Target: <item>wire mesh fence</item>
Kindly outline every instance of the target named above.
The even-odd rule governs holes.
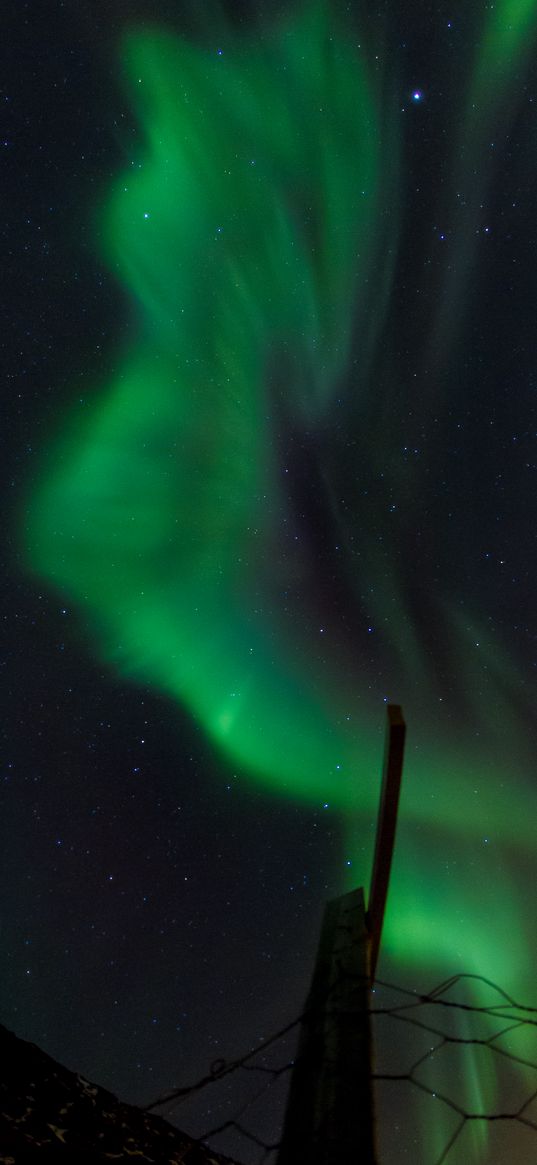
[[[520,1003],[483,976],[458,974],[423,995],[379,981],[370,1003],[376,1053],[373,1076],[376,1082],[377,1104],[377,1130],[380,1165],[413,1158],[427,1165],[459,1165],[486,1160],[487,1165],[526,1165],[537,1158],[537,1009]]]
[[[416,1165],[461,1165],[484,1161],[489,1165],[527,1165],[537,1157],[537,1008],[522,1004],[489,980],[479,975],[458,974],[424,993],[378,980],[369,998],[374,1052],[372,1075],[374,1082],[378,1165],[398,1165],[407,1160]],[[276,1165],[290,1074],[295,1063],[298,1032],[304,1012],[254,1048],[234,1060],[216,1060],[204,1077],[189,1085],[171,1090],[145,1106],[178,1123],[186,1131],[194,1125],[196,1140],[247,1165]]]

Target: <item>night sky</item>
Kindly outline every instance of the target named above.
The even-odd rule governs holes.
[[[408,747],[393,879],[379,977],[421,991],[459,972],[483,975],[537,1006],[535,924],[535,513],[537,353],[535,321],[537,108],[535,0],[466,4],[193,4],[156,0],[21,3],[3,16],[2,135],[4,530],[2,781],[2,1023],[129,1102],[142,1104],[204,1075],[213,1061],[245,1053],[298,1014],[306,993],[325,899],[369,882],[387,701],[402,704],[408,725]],[[434,1162],[451,1127],[443,1112],[411,1103],[402,1085],[385,1108],[386,1164]],[[198,1135],[235,1115],[242,1094],[232,1081],[174,1114],[177,1125]],[[466,1080],[468,1106],[503,1107],[502,1084],[467,1051],[463,1068],[443,1064],[441,1078]],[[488,1144],[482,1126],[455,1146],[448,1165],[505,1159],[507,1128]],[[510,1161],[528,1163],[537,1141],[511,1126]],[[276,1099],[249,1125],[268,1141],[278,1139]],[[261,1151],[239,1137],[214,1143],[252,1165]],[[378,1038],[399,1065],[401,1032],[394,1025]]]

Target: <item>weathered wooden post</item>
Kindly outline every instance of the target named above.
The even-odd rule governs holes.
[[[368,966],[368,944],[363,889],[356,889],[328,903],[325,909],[318,952],[298,1045],[277,1165],[374,1165],[370,1038],[368,1004],[369,981]]]
[[[293,1071],[277,1165],[375,1165],[369,993],[376,971],[394,845],[405,738],[405,725],[400,706],[389,705],[384,764],[369,906],[366,915],[363,889],[359,888],[328,903],[325,909],[317,957],[300,1033],[297,1055]]]
[[[406,728],[400,705],[388,705],[388,718],[383,773],[371,885],[367,917],[367,923],[371,936],[369,971],[371,983],[374,981],[380,945],[394,846],[403,763]]]

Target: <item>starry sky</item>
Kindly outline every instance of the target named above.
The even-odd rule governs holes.
[[[339,3],[193,5],[147,0],[42,4],[20,2],[7,16],[2,73],[3,265],[8,274],[3,310],[4,531],[2,782],[2,1023],[128,1101],[141,1104],[204,1075],[213,1061],[243,1054],[297,1015],[306,992],[325,899],[369,882],[387,702],[401,703],[408,723],[408,746],[393,881],[379,968],[380,977],[421,991],[461,971],[484,975],[533,1005],[535,954],[535,550],[536,392],[535,296],[536,4],[530,0],[471,5]],[[409,1131],[399,1128],[408,1100],[400,1096],[386,1107],[386,1160],[434,1161],[445,1131],[443,1120],[420,1108]],[[240,1096],[231,1080],[215,1099],[206,1093],[173,1117],[196,1135],[234,1115]],[[497,1103],[502,1090],[467,1057],[463,1071],[472,1103]],[[453,1152],[451,1163],[501,1159],[482,1131]],[[232,1137],[216,1146],[253,1165],[260,1148]],[[274,1141],[279,1100],[271,1100],[252,1126]],[[383,1038],[382,1053],[400,1054],[394,1030]],[[509,1152],[528,1155],[516,1129]]]

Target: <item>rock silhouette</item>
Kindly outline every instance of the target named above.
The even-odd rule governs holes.
[[[0,1024],[0,1165],[31,1165],[34,1161],[44,1165],[96,1165],[100,1162],[134,1160],[142,1165],[233,1165],[231,1159],[216,1153],[175,1128],[162,1118],[120,1101],[110,1092],[64,1067],[36,1046],[21,1039]]]

